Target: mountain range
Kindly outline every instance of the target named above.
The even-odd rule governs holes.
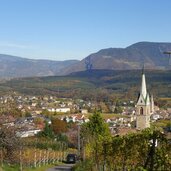
[[[67,74],[73,72],[81,71],[85,70],[85,64],[87,59],[89,59],[91,64],[92,64],[92,69],[100,69],[121,70],[127,70],[138,69],[142,68],[143,64],[145,65],[145,68],[150,69],[170,69],[169,60],[169,55],[164,54],[164,52],[171,51],[171,43],[165,43],[145,42],[139,42],[125,48],[113,48],[103,49],[99,51],[96,53],[91,54],[79,62],[75,64],[70,66],[64,70],[64,73]]]
[[[91,54],[85,58],[80,61],[76,60],[57,61],[49,60],[39,60],[23,58],[15,56],[0,54],[0,78],[28,77],[35,76],[47,76],[62,75],[66,75],[75,72],[82,71],[86,70],[86,62],[89,61],[89,64],[92,65],[92,69],[99,69],[122,70],[131,70],[138,69],[142,68],[143,63],[145,64],[145,68],[152,69],[170,69],[169,60],[169,55],[163,53],[167,51],[171,51],[171,43],[167,43],[145,42],[139,42],[125,48],[113,48],[103,49],[95,53]]]
[[[9,78],[22,77],[41,76],[48,76],[59,75],[61,74],[63,69],[79,61],[75,60],[58,61],[46,60],[39,60],[23,58],[15,56],[0,54],[0,78]]]

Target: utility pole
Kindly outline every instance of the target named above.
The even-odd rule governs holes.
[[[107,144],[105,142],[103,145],[103,161],[104,159],[103,167],[103,171],[107,170],[106,169],[106,158],[107,148]]]
[[[80,124],[78,122],[78,155],[80,158],[80,151],[81,147],[80,142]]]
[[[3,169],[3,150],[2,146],[0,150],[1,154],[1,166]]]
[[[22,152],[22,146],[20,146],[19,156],[20,162],[20,171],[23,171],[23,165]]]

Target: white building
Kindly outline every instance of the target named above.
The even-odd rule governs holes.
[[[56,108],[56,112],[66,113],[71,111],[70,108]]]
[[[38,129],[34,129],[36,130],[32,130],[20,131],[16,133],[16,136],[21,138],[34,136],[40,132],[42,130]]]
[[[71,111],[70,108],[50,108],[46,110],[50,111],[48,112],[53,112],[66,113]]]

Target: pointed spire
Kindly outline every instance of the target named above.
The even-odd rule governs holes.
[[[145,76],[144,71],[144,66],[143,64],[142,75],[142,79],[141,88],[141,92],[140,92],[143,96],[144,100],[145,100],[147,95],[146,84]]]

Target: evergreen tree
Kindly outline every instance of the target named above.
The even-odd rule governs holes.
[[[38,136],[41,136],[51,138],[55,138],[55,135],[51,126],[51,125],[48,124],[48,122],[45,122],[45,126],[43,131],[38,134]]]

